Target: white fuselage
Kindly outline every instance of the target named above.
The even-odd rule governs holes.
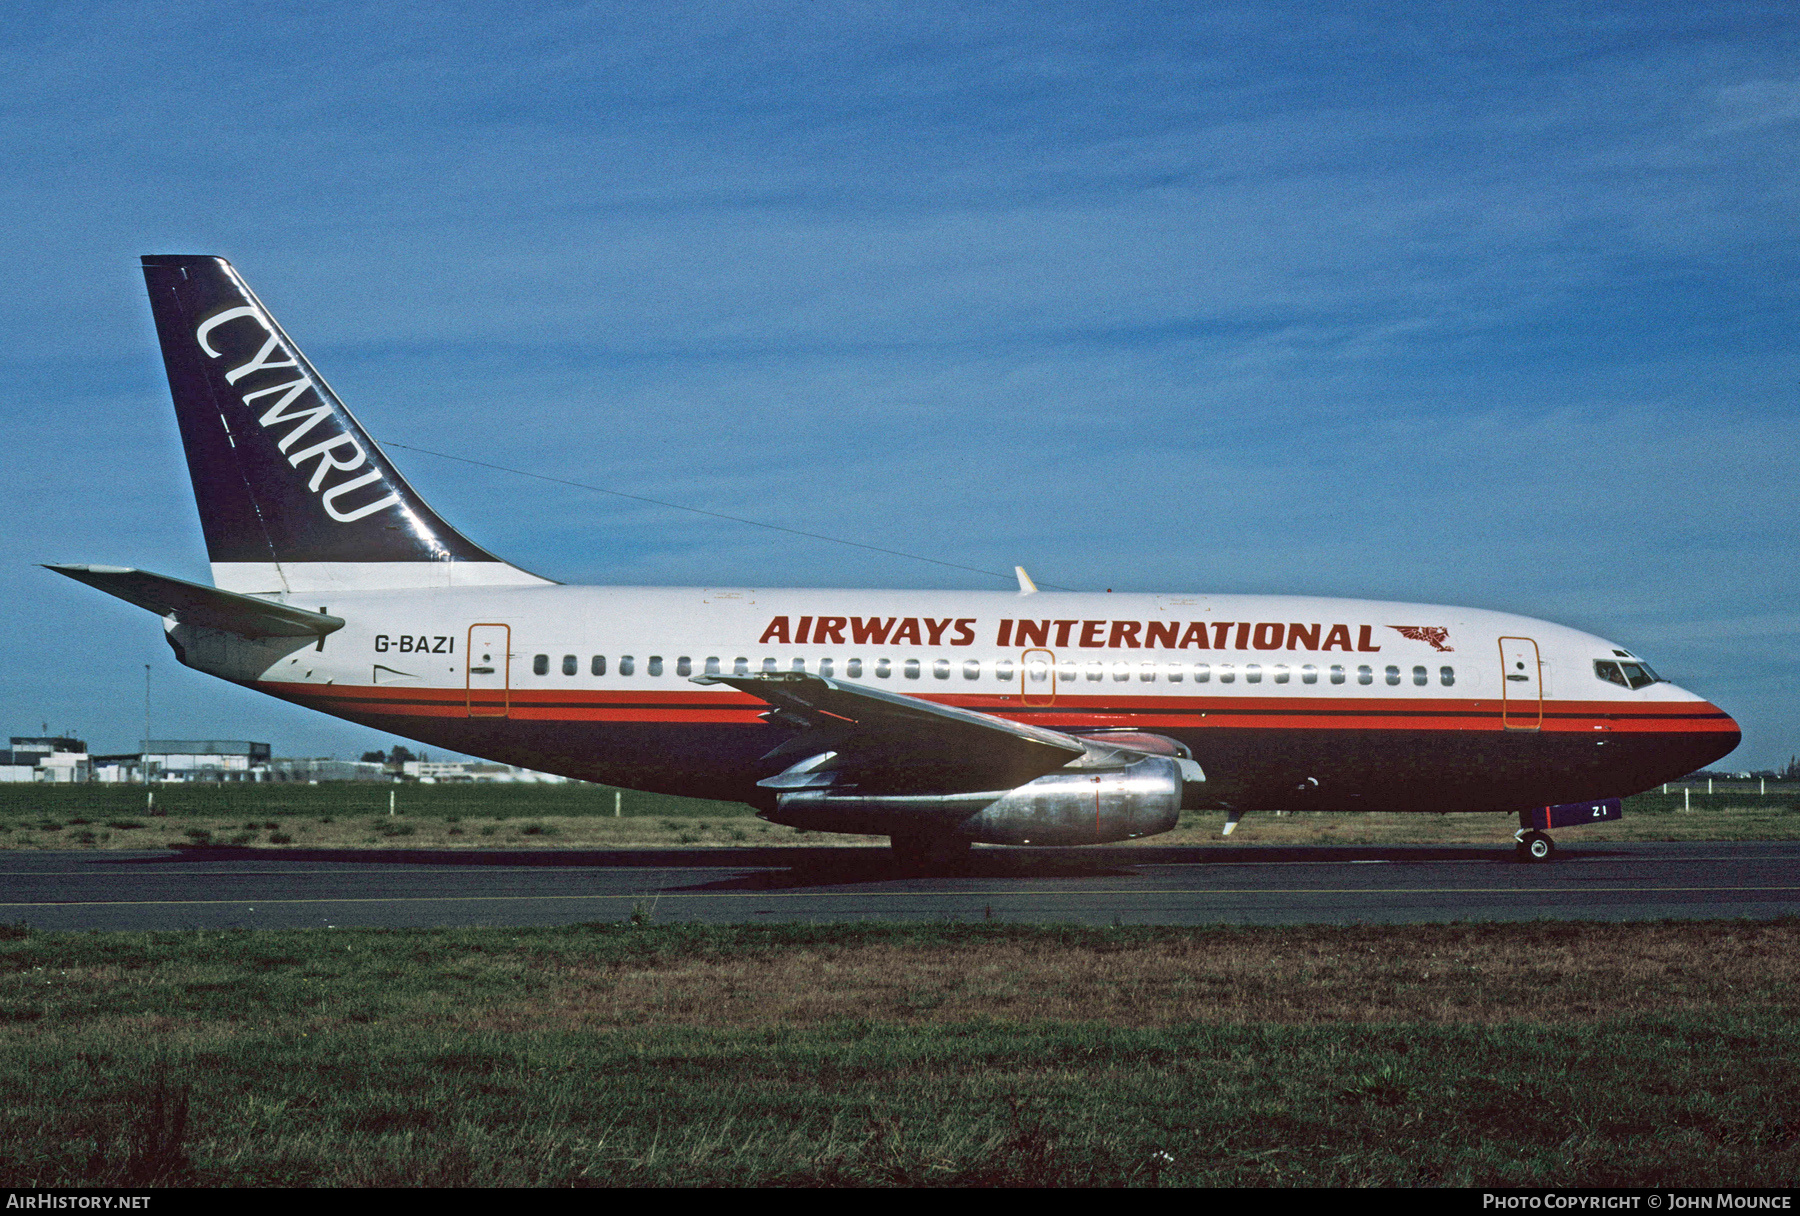
[[[1661,680],[1635,689],[1598,676],[1596,662],[1639,662],[1603,638],[1540,620],[1460,607],[1307,597],[545,586],[313,592],[274,598],[346,619],[324,643],[254,643],[175,628],[186,662],[304,704],[442,746],[610,783],[706,796],[747,798],[780,734],[760,718],[767,705],[726,686],[695,684],[692,676],[798,670],[1071,732],[1131,728],[1179,739],[1212,775],[1211,797],[1221,805],[1420,810],[1483,809],[1628,793],[1687,771],[1735,745],[1737,724],[1699,696]]]

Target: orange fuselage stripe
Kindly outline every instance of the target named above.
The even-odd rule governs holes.
[[[1133,723],[1166,728],[1353,729],[1488,731],[1503,729],[1504,704],[1496,699],[1281,697],[1190,697],[1060,695],[1052,706],[1022,705],[1017,698],[941,693],[924,699],[1050,726],[1089,727]],[[537,721],[757,725],[768,704],[744,693],[665,691],[511,689],[504,704],[498,692],[472,696],[460,688],[440,688],[261,683],[262,690],[304,701],[330,712],[366,715],[458,718],[506,706],[512,720]],[[1681,733],[1727,733],[1740,729],[1727,714],[1707,702],[1606,702],[1544,701],[1542,730],[1560,732]]]

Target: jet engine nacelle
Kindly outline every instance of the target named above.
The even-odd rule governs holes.
[[[796,790],[780,795],[775,811],[764,814],[769,820],[803,829],[872,834],[927,834],[963,838],[984,843],[1018,845],[1076,845],[1114,842],[1162,833],[1177,826],[1185,781],[1204,781],[1199,765],[1183,757],[1113,753],[1107,766],[1070,768],[1053,772],[1011,790],[934,795],[926,794],[881,795],[825,788]]]
[[[1183,798],[1183,760],[1153,755],[1119,768],[1064,770],[1045,775],[1009,792],[957,827],[956,834],[979,842],[1014,845],[1072,845],[1113,842],[1162,833],[1176,827]]]

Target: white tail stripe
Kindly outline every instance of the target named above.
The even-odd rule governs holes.
[[[213,584],[223,589],[248,594],[276,594],[286,592],[404,590],[465,587],[548,586],[556,584],[499,561],[396,561],[392,562],[300,562],[212,563]]]

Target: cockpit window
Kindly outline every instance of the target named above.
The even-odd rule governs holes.
[[[1660,677],[1646,664],[1639,662],[1615,662],[1603,660],[1595,662],[1595,674],[1602,680],[1633,689],[1639,689],[1660,681]]]

